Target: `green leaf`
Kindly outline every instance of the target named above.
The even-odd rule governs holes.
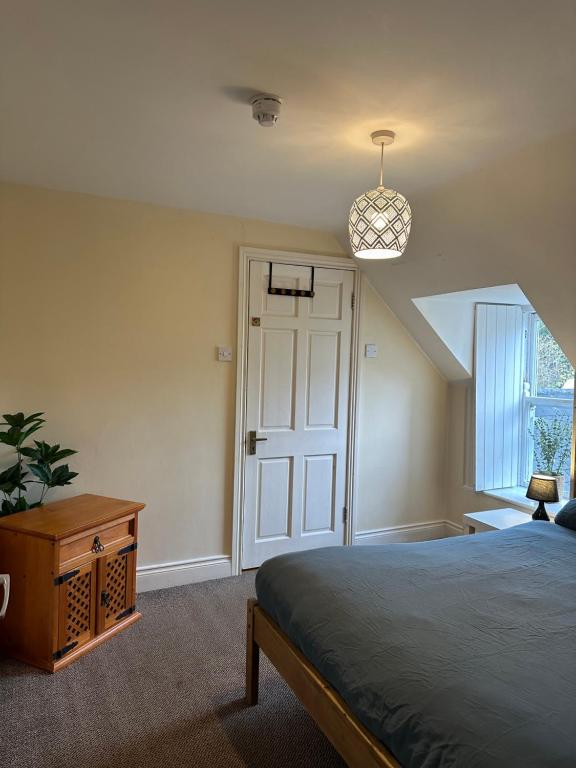
[[[0,432],[0,442],[4,444],[8,445],[12,447],[17,447],[19,443],[21,436],[21,429],[18,427],[10,427],[9,431],[4,432]]]
[[[7,425],[18,429],[22,429],[26,426],[33,423],[45,423],[45,420],[38,418],[44,415],[43,412],[39,412],[26,416],[21,412],[14,414],[4,414],[3,417]]]
[[[25,456],[38,462],[43,462],[47,464],[53,464],[78,452],[71,449],[61,449],[59,444],[51,445],[43,441],[35,441],[36,448],[28,447],[22,448],[21,453]]]
[[[77,454],[77,451],[72,449],[61,449],[55,453],[52,459],[52,463],[56,463],[56,462],[73,455]]]
[[[70,471],[68,465],[61,465],[53,470],[51,480],[47,485],[52,488],[53,487],[69,485],[74,478],[78,475],[78,473]]]
[[[50,485],[52,478],[52,473],[48,464],[42,463],[37,463],[35,464],[29,464],[28,467],[33,474],[41,480],[44,484]]]
[[[20,463],[17,463],[0,473],[0,491],[11,495],[16,489],[25,490],[26,487],[22,480],[29,474],[25,471],[21,471]]]
[[[39,418],[45,414],[42,412],[37,412],[25,417],[24,421],[24,425],[26,425],[33,422],[40,422],[45,423],[45,421],[46,420]]]
[[[23,497],[14,501],[4,499],[0,507],[0,517],[5,516],[12,514],[16,512],[23,511],[29,509],[29,506],[26,500]]]
[[[36,460],[39,458],[38,455],[37,450],[36,448],[28,447],[22,447],[20,452],[23,456]]]
[[[11,501],[6,499],[2,501],[0,508],[0,517],[5,516],[12,514],[17,511],[14,506],[14,505]]]
[[[2,414],[6,424],[12,427],[22,428],[24,425],[24,418],[25,420],[24,413],[20,412],[16,414]]]
[[[21,433],[19,444],[20,445],[32,434],[42,428],[43,423],[35,423],[30,426],[26,430]]]

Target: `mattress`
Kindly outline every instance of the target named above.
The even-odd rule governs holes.
[[[330,548],[279,556],[263,564],[256,577],[258,602],[346,702],[360,721],[387,747],[404,768],[464,767],[469,768],[574,768],[576,764],[576,533],[554,524],[533,521],[507,530],[419,543]]]

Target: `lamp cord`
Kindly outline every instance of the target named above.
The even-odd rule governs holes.
[[[382,142],[381,147],[381,152],[380,173],[380,182],[379,186],[382,187],[383,185],[383,157],[384,145]]]

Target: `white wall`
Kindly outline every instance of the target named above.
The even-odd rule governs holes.
[[[441,340],[454,359],[453,364],[461,366],[461,378],[472,376],[473,364],[473,342],[475,311],[475,305],[472,301],[466,302],[447,301],[434,297],[414,298],[414,303]]]

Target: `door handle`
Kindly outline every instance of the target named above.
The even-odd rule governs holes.
[[[0,619],[4,618],[8,606],[10,591],[10,576],[7,574],[0,574],[0,585],[2,585],[4,589],[4,595],[2,603],[0,610]]]
[[[247,451],[247,455],[256,455],[257,442],[267,441],[267,438],[263,437],[256,437],[257,433],[254,429],[248,432],[247,445],[248,446]]]

